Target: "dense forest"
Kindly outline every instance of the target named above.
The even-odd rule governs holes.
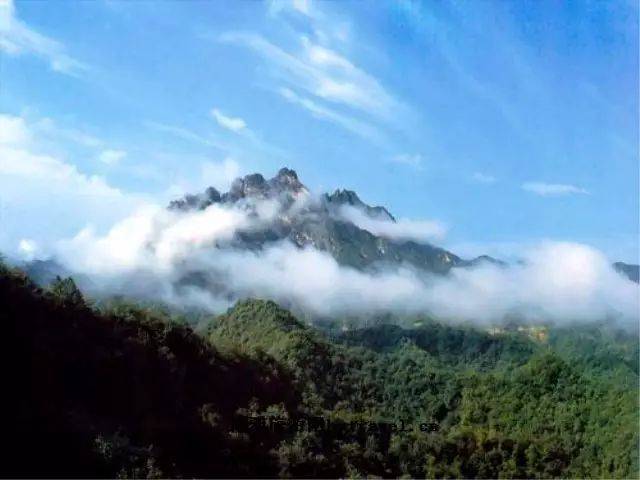
[[[386,323],[361,329],[324,331],[302,322],[270,300],[245,300],[220,316],[178,314],[160,306],[136,304],[123,299],[96,301],[86,300],[71,278],[57,279],[48,288],[39,288],[21,271],[2,265],[0,269],[0,320],[3,324],[5,449],[1,475],[5,477],[397,477],[540,478],[561,477],[638,478],[638,335],[605,325],[523,328],[515,325],[489,331],[471,326],[442,324],[430,319],[417,319],[410,329]]]

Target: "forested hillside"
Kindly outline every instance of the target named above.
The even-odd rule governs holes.
[[[167,310],[118,300],[94,304],[84,298],[71,279],[58,279],[46,290],[36,287],[23,273],[2,266],[0,273],[0,320],[3,324],[5,434],[10,440],[2,465],[2,476],[127,477],[313,477],[376,476],[520,478],[583,477],[629,478],[638,476],[638,345],[636,333],[620,332],[603,325],[548,328],[543,336],[515,328],[489,332],[468,326],[453,326],[427,320],[414,329],[385,325],[331,335],[303,323],[271,301],[244,300],[223,315],[204,319],[196,329],[188,316],[178,316]]]

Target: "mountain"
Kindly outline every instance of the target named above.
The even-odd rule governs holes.
[[[636,283],[640,283],[640,266],[632,264],[627,264],[623,262],[617,262],[612,265],[616,271],[625,276],[630,280]]]
[[[301,248],[312,247],[330,254],[340,264],[363,270],[404,265],[410,265],[418,269],[437,274],[445,274],[455,267],[475,267],[481,265],[491,265],[497,267],[508,267],[508,263],[487,255],[481,255],[472,259],[464,259],[445,249],[435,246],[428,242],[396,238],[375,234],[353,221],[351,215],[345,215],[345,209],[355,210],[365,218],[377,222],[397,223],[396,219],[385,207],[368,205],[352,190],[340,189],[316,197],[312,195],[292,169],[282,167],[272,179],[266,179],[258,172],[234,180],[228,192],[221,193],[211,186],[200,194],[189,194],[168,204],[169,210],[186,212],[205,209],[212,204],[241,206],[250,210],[263,201],[275,203],[279,207],[277,215],[263,228],[239,232],[230,246],[242,249],[258,250],[267,247],[270,243],[286,240]],[[636,283],[640,281],[639,266],[616,261],[613,266],[617,271]]]
[[[37,284],[41,286],[45,286],[49,284],[58,277],[65,277],[71,275],[71,273],[68,269],[58,262],[52,259],[43,260],[35,259],[21,265],[21,267],[29,277]]]
[[[32,281],[41,287],[47,287],[57,279],[72,276],[74,280],[81,288],[89,290],[93,289],[94,284],[88,275],[71,270],[54,258],[50,258],[45,260],[35,259],[30,261],[18,263],[18,267],[25,272]]]
[[[488,264],[499,267],[507,267],[508,263],[498,259],[496,259],[488,255],[481,255],[473,259],[468,262],[468,266],[475,266],[484,264]]]
[[[4,431],[11,439],[10,446],[3,447],[2,478],[83,478],[240,477],[277,476],[277,465],[268,451],[278,444],[267,438],[235,438],[231,433],[236,412],[253,404],[279,405],[288,410],[299,402],[285,372],[268,360],[256,361],[239,354],[222,355],[202,337],[158,311],[118,302],[101,311],[88,307],[71,279],[59,280],[48,290],[39,289],[22,272],[9,270],[0,262],[0,318],[3,328],[2,342],[4,391],[1,413]]]
[[[350,221],[341,213],[344,207],[354,208],[368,218],[376,221],[396,223],[396,219],[384,207],[368,205],[361,200],[355,192],[348,190],[337,190],[331,194],[325,194],[317,198],[310,195],[309,191],[300,181],[295,171],[283,167],[274,178],[267,180],[258,172],[235,180],[228,192],[222,194],[212,187],[199,194],[186,196],[169,204],[168,209],[176,211],[202,210],[213,204],[228,205],[246,204],[249,208],[254,202],[265,201],[277,202],[280,209],[273,221],[264,228],[240,233],[232,246],[253,249],[260,249],[275,241],[288,240],[300,248],[310,246],[330,254],[341,264],[360,269],[374,268],[380,265],[394,265],[409,264],[417,268],[440,274],[446,273],[453,267],[473,265],[450,252],[429,243],[410,240],[401,240],[374,234]]]

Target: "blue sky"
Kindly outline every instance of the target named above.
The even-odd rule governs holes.
[[[395,216],[443,221],[449,232],[440,243],[466,256],[485,252],[508,257],[523,245],[543,239],[568,240],[591,244],[615,259],[637,262],[639,226],[638,129],[638,10],[635,2],[475,2],[264,2],[11,2],[0,0],[0,130],[3,146],[0,162],[0,248],[6,251],[70,236],[89,223],[102,229],[141,202],[164,202],[185,191],[200,190],[210,183],[222,188],[236,175],[257,171],[270,175],[285,165],[295,169],[313,191],[353,188],[366,202],[385,205]]]

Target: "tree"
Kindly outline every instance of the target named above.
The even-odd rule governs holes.
[[[56,300],[63,305],[72,307],[85,306],[85,301],[81,292],[78,288],[72,277],[62,278],[56,275],[56,279],[50,285],[49,290]]]

